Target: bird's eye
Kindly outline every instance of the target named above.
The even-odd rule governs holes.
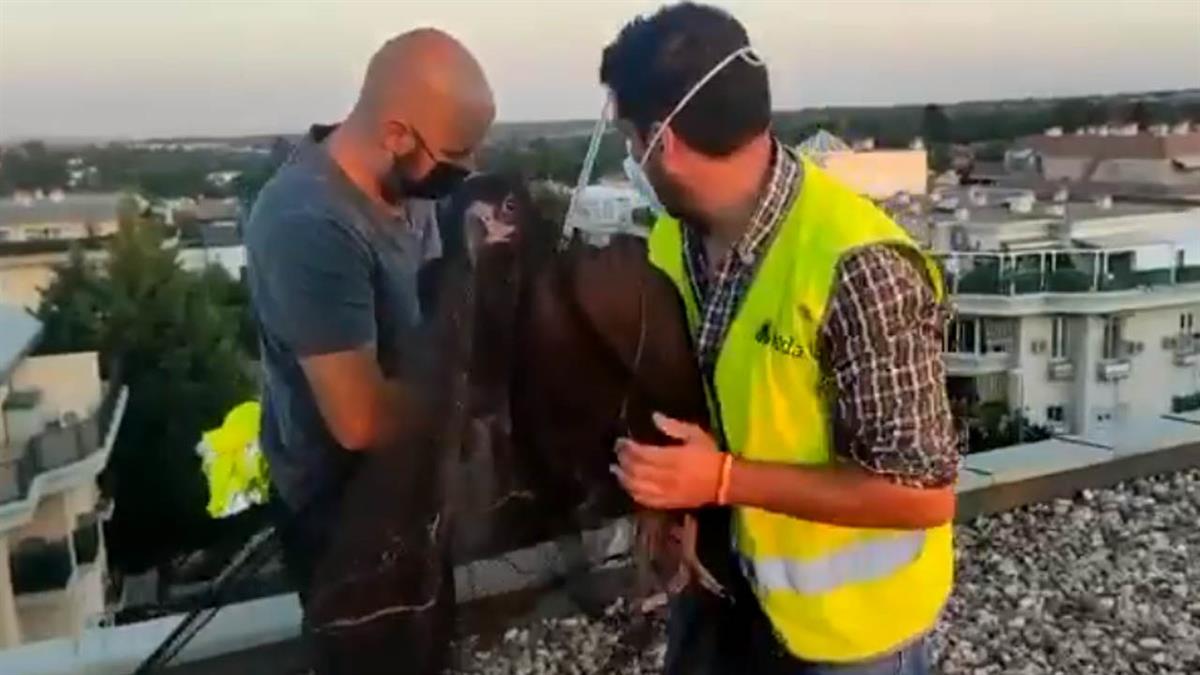
[[[500,215],[501,219],[508,221],[515,215],[517,208],[515,198],[509,193],[501,204]]]

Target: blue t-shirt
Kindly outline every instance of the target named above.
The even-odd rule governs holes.
[[[408,359],[420,358],[414,342],[420,315],[416,284],[420,263],[441,254],[432,202],[408,202],[403,217],[371,200],[349,181],[321,143],[332,129],[316,127],[262,190],[245,227],[249,285],[262,342],[263,388],[261,446],[269,462],[273,484],[288,505],[294,510],[339,488],[356,462],[352,453],[339,446],[325,424],[299,361],[305,357],[351,350],[373,343],[384,377],[400,376]]]

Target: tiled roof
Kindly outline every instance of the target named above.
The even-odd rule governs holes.
[[[1031,147],[1041,154],[1053,157],[1093,157],[1103,159],[1171,159],[1179,157],[1191,157],[1200,155],[1200,131],[1191,133],[1160,136],[1144,133],[1133,136],[1066,135],[1058,136],[1037,136],[1024,140],[1023,145]]]

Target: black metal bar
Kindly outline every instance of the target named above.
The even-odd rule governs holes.
[[[191,611],[139,666],[132,675],[147,675],[160,671],[167,666],[216,615],[226,604],[225,592],[236,582],[255,572],[274,556],[278,543],[274,528],[267,528],[251,538],[212,583],[205,602],[199,607]]]

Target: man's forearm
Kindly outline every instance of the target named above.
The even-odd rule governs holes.
[[[394,379],[382,381],[371,416],[371,429],[366,436],[369,441],[363,449],[368,450],[391,445],[402,437],[409,436],[417,432],[422,424],[428,423],[432,417],[427,409],[427,402],[415,395],[412,383]]]
[[[809,466],[736,460],[730,473],[728,499],[731,504],[753,507],[806,520],[850,527],[870,528],[920,529],[949,522],[953,518],[955,501],[953,486],[926,489],[899,485],[886,478],[849,465]]]

